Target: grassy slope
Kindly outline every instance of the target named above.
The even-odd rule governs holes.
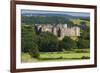
[[[84,49],[86,50],[80,49],[81,50],[77,49],[73,50],[73,48],[71,51],[57,52],[40,52],[40,59],[31,58],[31,56],[27,53],[22,53],[22,58],[21,56],[22,62],[34,62],[47,61],[55,61],[68,60],[74,60],[85,59],[89,59],[90,56],[89,49]]]
[[[81,25],[80,24],[80,22],[84,21],[85,23],[86,21],[86,25],[89,26],[90,24],[90,22],[85,20],[75,19],[70,19],[70,21],[71,21],[75,24]]]

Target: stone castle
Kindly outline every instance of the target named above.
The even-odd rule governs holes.
[[[64,38],[66,36],[80,36],[80,27],[76,26],[70,27],[67,26],[67,24],[59,24],[55,25],[47,24],[35,24],[35,28],[37,33],[39,30],[40,34],[42,32],[46,32],[47,31],[53,33],[55,35],[60,39]]]

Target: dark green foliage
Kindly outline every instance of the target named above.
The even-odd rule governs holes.
[[[89,59],[91,57],[86,56],[82,56],[81,59]]]
[[[78,44],[78,48],[82,49],[83,48],[90,48],[90,41],[89,40],[79,39],[77,46]]]
[[[38,45],[34,43],[33,46],[34,47],[36,48],[30,48],[29,50],[29,54],[32,56],[30,57],[39,58],[40,54],[39,53]]]
[[[82,31],[81,36],[78,38],[81,39],[90,40],[90,33],[86,31]]]
[[[78,39],[77,44],[78,48],[82,49],[83,48],[90,48],[90,32],[89,34],[90,30],[90,27],[88,25],[87,27],[85,22],[81,22],[81,23],[86,25],[85,26],[84,30],[81,30],[80,37]]]
[[[36,35],[33,27],[31,26],[26,25],[22,25],[21,28],[22,28],[21,31],[21,46],[22,50],[21,48],[22,52],[29,52],[29,55],[30,53],[32,57],[38,57],[39,56],[38,47],[36,43],[37,42],[36,37]]]
[[[81,21],[80,24],[82,24],[86,25],[86,22],[85,21]]]
[[[68,50],[69,48],[69,50],[77,47],[76,41],[73,40],[69,37],[65,36],[61,42],[61,47],[66,50]]]
[[[33,30],[31,26],[26,26],[28,25],[24,26],[20,26],[22,27],[21,32],[21,47],[23,52],[28,52],[28,48],[29,49],[33,47],[32,45],[34,42],[33,41],[35,37],[34,34],[35,36],[35,32],[33,32]]]
[[[39,35],[38,40],[38,45],[40,49],[38,50],[45,52],[50,52],[59,51],[58,48],[58,40],[56,36],[49,32],[43,32]]]

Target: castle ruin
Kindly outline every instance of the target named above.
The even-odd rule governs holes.
[[[39,30],[40,34],[42,32],[47,32],[47,31],[52,33],[60,39],[64,38],[66,36],[80,36],[80,27],[76,26],[70,27],[67,26],[67,24],[59,24],[55,25],[47,24],[35,24],[35,28],[38,33]]]

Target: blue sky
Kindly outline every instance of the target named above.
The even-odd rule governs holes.
[[[47,14],[45,13],[50,14],[65,14],[75,16],[90,16],[90,13],[82,12],[70,12],[64,11],[66,12],[60,11],[50,11],[38,10],[26,10],[22,9],[21,12],[22,14],[26,13],[39,14]]]

